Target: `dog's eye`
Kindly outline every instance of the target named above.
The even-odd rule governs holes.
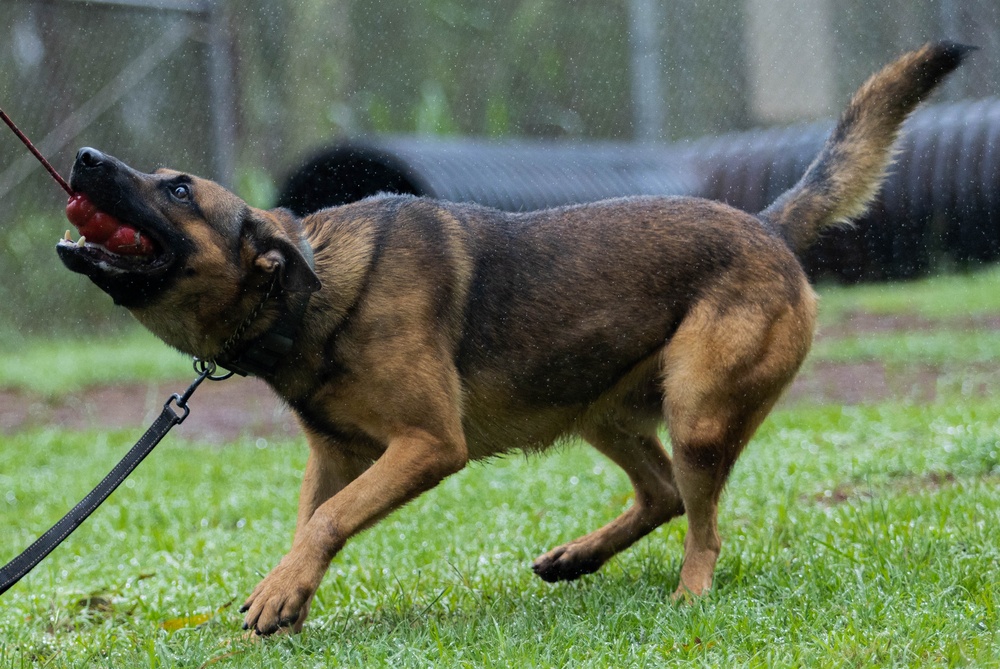
[[[186,201],[190,200],[191,192],[190,187],[185,184],[180,184],[172,187],[171,193],[174,198],[181,201]]]

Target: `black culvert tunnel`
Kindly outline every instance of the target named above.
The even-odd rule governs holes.
[[[699,182],[662,150],[630,144],[573,144],[546,142],[418,139],[410,137],[385,137],[371,140],[343,143],[317,152],[290,176],[279,194],[278,203],[302,215],[327,206],[343,204],[382,192],[407,193],[460,202],[472,202],[510,211],[525,211],[628,195],[668,195],[695,194]]]
[[[343,143],[318,151],[287,179],[277,203],[303,215],[324,207],[347,203],[381,192],[407,193],[460,202],[473,202],[510,211],[523,211],[630,195],[695,195],[723,201],[749,212],[760,211],[799,179],[820,149],[833,125],[832,121],[745,132],[661,147],[614,143],[596,144],[389,137]],[[802,260],[812,278],[827,277],[848,282],[916,277],[943,265],[969,265],[1000,260],[1000,99],[988,99],[924,107],[907,122],[898,157],[871,212],[851,226],[831,231]]]

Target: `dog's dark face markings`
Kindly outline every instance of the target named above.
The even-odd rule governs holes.
[[[119,255],[98,244],[61,241],[56,250],[68,269],[86,275],[119,305],[127,308],[151,330],[172,345],[186,351],[202,350],[197,340],[205,338],[203,323],[214,322],[210,314],[212,305],[232,307],[246,293],[278,273],[281,284],[293,290],[314,290],[320,285],[286,230],[291,215],[281,211],[268,212],[249,207],[244,201],[212,181],[164,168],[151,173],[139,172],[118,159],[91,148],[80,149],[70,177],[71,189],[85,197],[99,210],[134,228],[154,243],[152,255]],[[184,296],[185,305],[175,304],[179,296]],[[190,322],[183,314],[191,312]]]
[[[152,301],[175,281],[178,272],[190,262],[194,244],[174,221],[179,210],[197,208],[192,190],[200,186],[190,177],[177,173],[143,174],[116,159],[93,149],[85,148],[79,151],[69,182],[74,191],[86,196],[98,209],[134,227],[153,242],[155,253],[151,256],[127,256],[111,253],[99,245],[89,244],[84,246],[63,242],[57,248],[60,258],[69,269],[87,275],[118,304],[127,307],[141,306]]]

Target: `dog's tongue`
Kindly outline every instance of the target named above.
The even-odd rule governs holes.
[[[84,194],[75,194],[70,197],[66,207],[67,218],[87,241],[104,246],[108,251],[121,255],[153,255],[155,250],[151,240],[136,229],[97,209]]]

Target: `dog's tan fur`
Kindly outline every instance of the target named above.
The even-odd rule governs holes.
[[[571,579],[590,572],[664,522],[686,512],[690,521],[677,595],[700,594],[710,587],[721,544],[716,522],[718,500],[730,469],[808,353],[814,327],[817,302],[796,257],[825,227],[862,212],[875,191],[904,117],[962,60],[962,47],[937,43],[907,55],[872,78],[853,99],[823,151],[799,184],[758,217],[716,203],[692,198],[631,198],[518,215],[418,198],[385,196],[321,211],[298,221],[284,211],[257,211],[212,182],[167,171],[144,176],[104,156],[74,170],[75,185],[128,219],[130,210],[159,212],[131,222],[178,252],[158,279],[130,284],[77,264],[164,341],[190,354],[211,359],[260,303],[265,305],[239,342],[248,346],[289,308],[308,300],[293,352],[265,379],[298,415],[310,447],[292,549],[245,601],[246,625],[262,635],[301,626],[328,564],[348,539],[474,460],[514,450],[540,450],[569,435],[580,435],[626,471],[635,488],[635,504],[610,524],[539,556],[533,568],[546,581]],[[315,272],[296,247],[301,233],[314,250]],[[170,189],[188,183],[193,202],[171,200]],[[673,460],[656,436],[664,421],[669,429]],[[263,298],[276,277],[281,290]]]

